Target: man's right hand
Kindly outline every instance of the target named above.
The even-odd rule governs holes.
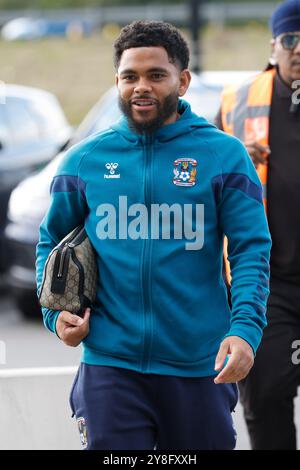
[[[56,332],[59,337],[66,345],[74,347],[78,346],[84,338],[88,335],[89,331],[89,324],[90,310],[88,307],[85,311],[83,319],[80,317],[67,311],[61,311],[57,318],[56,325]]]
[[[249,141],[244,143],[251,158],[256,168],[257,168],[259,164],[266,164],[267,162],[267,158],[270,153],[270,149],[269,146],[264,146],[254,141]]]

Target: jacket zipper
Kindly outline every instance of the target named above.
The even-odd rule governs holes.
[[[148,224],[148,237],[144,240],[142,264],[142,281],[143,291],[144,313],[144,323],[145,327],[144,332],[144,346],[142,360],[142,372],[146,372],[149,362],[152,327],[151,329],[152,315],[151,303],[150,282],[151,256],[150,257],[152,243],[150,229]],[[149,215],[151,212],[151,191],[152,151],[152,136],[146,135],[146,156],[144,182],[144,192],[145,204],[148,210]]]

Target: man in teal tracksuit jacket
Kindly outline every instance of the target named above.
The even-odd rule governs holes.
[[[83,345],[82,361],[70,397],[72,410],[76,416],[84,448],[92,449],[181,448],[233,448],[235,443],[230,413],[236,404],[235,383],[249,372],[266,323],[265,311],[268,294],[270,239],[262,201],[262,189],[254,167],[243,145],[193,113],[188,103],[181,99],[189,85],[188,47],[176,28],[161,22],[136,22],[124,28],[115,44],[116,79],[124,117],[110,128],[76,145],[67,152],[51,184],[51,204],[40,228],[40,239],[37,249],[37,284],[40,289],[46,258],[55,245],[76,226],[83,223],[97,254],[99,278],[96,302],[82,319],[70,313],[43,309],[44,324],[69,346]],[[224,235],[228,236],[228,249],[232,278],[232,310],[228,306],[226,289],[222,276],[222,252]]]

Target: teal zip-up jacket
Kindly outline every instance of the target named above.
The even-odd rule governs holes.
[[[39,291],[42,282],[43,270],[48,254],[61,239],[76,226],[83,223],[98,256],[99,279],[96,300],[91,313],[89,334],[83,341],[82,363],[120,367],[146,373],[196,377],[216,375],[214,363],[221,342],[226,336],[235,335],[247,341],[256,353],[266,322],[265,312],[269,289],[269,261],[271,242],[262,200],[262,188],[254,167],[242,143],[234,137],[227,135],[205,120],[192,112],[187,102],[180,100],[178,110],[181,116],[176,122],[162,127],[151,135],[139,135],[129,128],[127,120],[123,118],[108,130],[94,135],[73,147],[67,152],[51,184],[51,203],[40,227],[40,240],[37,247],[37,286]],[[228,236],[232,281],[232,310],[228,305],[226,288],[222,276],[223,235]],[[44,324],[54,333],[59,312],[43,308]],[[157,208],[167,210],[161,218],[154,218]]]

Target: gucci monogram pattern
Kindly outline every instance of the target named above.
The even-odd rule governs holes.
[[[51,291],[52,280],[55,260],[57,254],[57,250],[53,249],[49,256],[44,269],[44,276],[39,300],[42,307],[49,308],[53,310],[66,310],[76,314],[78,313],[81,307],[79,293],[79,288],[80,274],[79,269],[70,255],[67,270],[66,286],[64,294],[56,294]],[[96,297],[97,275],[97,264],[94,250],[87,236],[79,245],[72,248],[76,256],[84,271],[84,295],[93,303]]]
[[[87,236],[84,241],[79,245],[75,247],[75,251],[77,258],[80,263],[84,268],[84,275],[85,279],[84,286],[84,295],[90,299],[94,303],[96,295],[97,275],[97,266],[95,254],[94,250]]]

